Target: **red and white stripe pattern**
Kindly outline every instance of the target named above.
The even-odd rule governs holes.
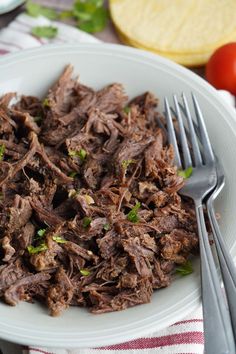
[[[200,307],[198,310],[188,316],[183,320],[178,322],[163,330],[158,332],[152,333],[148,336],[120,344],[104,347],[93,349],[94,348],[74,349],[41,348],[36,346],[24,349],[24,354],[100,354],[203,354],[204,350],[203,322],[202,315],[202,310]]]
[[[84,32],[74,27],[60,22],[52,21],[44,17],[40,16],[36,18],[28,16],[24,13],[22,13],[12,22],[5,28],[0,31],[0,55],[18,51],[19,50],[38,47],[45,44],[75,43],[79,43],[83,42],[87,43],[91,43],[100,42],[95,37]],[[36,26],[54,26],[58,28],[58,35],[52,39],[38,38],[32,35],[31,32],[32,28]]]

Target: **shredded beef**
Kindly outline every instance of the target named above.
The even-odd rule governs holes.
[[[31,298],[27,293],[30,289],[32,286],[37,285],[50,279],[50,274],[41,272],[43,273],[41,273],[31,274],[22,278],[18,280],[5,291],[4,296],[5,301],[10,305],[15,306],[20,300],[29,301]]]
[[[71,301],[73,296],[74,288],[72,283],[68,276],[66,274],[64,269],[63,268],[59,268],[55,277],[56,283],[55,285],[50,286],[47,297],[47,300],[48,306],[51,312],[52,316],[56,316],[60,315],[62,311],[68,307]]]
[[[4,95],[0,101],[0,298],[10,305],[15,305],[20,301],[30,301],[39,300],[47,305],[52,316],[57,316],[70,306],[87,306],[93,314],[122,310],[135,305],[148,303],[155,289],[166,287],[171,283],[176,265],[185,263],[190,256],[198,252],[198,239],[194,207],[190,200],[182,198],[178,193],[184,183],[173,164],[174,154],[173,147],[168,145],[163,127],[165,123],[157,111],[158,101],[153,94],[147,92],[129,101],[121,84],[114,83],[97,91],[83,85],[72,77],[73,68],[68,66],[43,100],[30,96],[23,96],[13,105],[14,92]]]
[[[26,267],[22,264],[22,259],[20,258],[8,264],[2,265],[0,268],[0,295],[2,296],[7,288],[16,283],[17,280],[20,279],[29,274],[29,272]]]

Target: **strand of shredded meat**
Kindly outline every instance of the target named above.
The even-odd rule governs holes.
[[[72,67],[68,66],[58,81],[49,91],[45,100],[23,95],[17,103],[11,104],[14,94],[6,94],[0,101],[0,297],[8,304],[15,305],[20,301],[42,301],[48,306],[51,315],[56,316],[71,305],[88,307],[94,314],[120,310],[133,306],[150,302],[153,290],[169,286],[176,265],[184,264],[190,255],[197,252],[198,242],[196,223],[193,206],[189,200],[182,199],[178,193],[184,182],[173,163],[174,156],[172,147],[166,144],[165,132],[158,125],[157,100],[149,91],[129,101],[121,84],[114,83],[96,92],[72,78]]]

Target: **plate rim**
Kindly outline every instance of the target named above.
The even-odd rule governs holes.
[[[59,45],[49,45],[37,48],[24,50],[19,52],[10,54],[0,58],[0,71],[7,67],[20,62],[35,58],[62,54],[67,54],[78,53],[82,50],[87,50],[91,53],[93,50],[102,54],[112,55],[116,54],[137,61],[137,57],[142,62],[151,64],[154,63],[154,66],[160,65],[166,69],[170,70],[172,74],[184,74],[184,80],[187,76],[189,84],[189,79],[193,81],[197,86],[198,91],[202,86],[206,92],[209,92],[208,100],[220,111],[222,116],[231,129],[236,141],[236,116],[233,108],[227,105],[224,101],[220,99],[219,93],[204,80],[189,70],[167,59],[146,51],[115,44],[100,43],[80,44],[73,45],[69,44]],[[111,334],[107,336],[98,331],[95,336],[90,338],[90,342],[92,347],[121,343],[125,341],[134,339],[147,334],[154,330],[155,321],[155,316],[152,316],[152,320],[148,319],[148,323],[145,323],[145,320],[139,322],[139,327],[135,327],[135,323],[129,324],[126,328],[126,332],[122,337],[120,333]],[[50,337],[45,338],[42,333],[41,337],[37,339],[37,345],[55,347],[55,340],[58,348],[66,347],[70,348],[83,347],[88,343],[81,338],[60,338],[55,334]],[[25,330],[21,328],[21,334],[15,332],[13,338],[12,326],[8,326],[4,325],[4,321],[0,321],[0,334],[1,338],[13,342],[22,344],[35,345],[35,335],[31,335]],[[185,306],[181,307],[182,313],[174,319],[169,316],[171,318],[166,319],[165,324],[167,326],[184,317],[200,305],[200,296],[199,289],[197,286],[194,291],[188,295],[191,299]],[[236,240],[231,248],[236,259]],[[222,109],[228,114],[222,114]],[[156,326],[155,330],[159,330]]]
[[[27,0],[15,0],[15,1],[11,3],[13,4],[10,4],[4,7],[0,8],[0,15],[6,14],[6,13],[10,12],[21,5],[23,5],[23,3]]]

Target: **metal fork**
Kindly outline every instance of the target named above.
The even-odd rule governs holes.
[[[175,163],[178,169],[185,169],[189,167],[193,168],[192,175],[186,181],[185,185],[180,191],[181,194],[190,198],[194,201],[199,235],[200,254],[201,262],[201,282],[204,324],[205,350],[206,354],[231,354],[235,353],[235,347],[231,322],[226,302],[223,296],[214,260],[210,246],[204,217],[203,206],[203,198],[215,188],[217,181],[217,177],[215,165],[215,159],[206,128],[198,103],[194,95],[192,97],[195,110],[202,148],[201,151],[198,141],[186,96],[182,95],[184,109],[185,109],[189,134],[189,141],[188,141],[178,101],[176,95],[173,96],[179,131],[179,135],[183,158],[182,161],[178,146],[170,108],[167,98],[165,98],[165,107],[167,124],[168,138],[169,143],[173,145],[175,152]],[[189,143],[191,143],[193,159],[190,152]]]
[[[227,297],[229,306],[231,319],[232,321],[235,340],[236,340],[236,268],[222,236],[215,214],[214,203],[215,200],[218,196],[223,188],[225,184],[225,180],[223,168],[218,160],[216,161],[217,181],[217,185],[214,191],[206,202],[208,214],[211,225],[212,230],[215,244],[220,265],[222,276]]]
[[[207,209],[208,217],[210,222],[216,250],[221,270],[222,280],[223,278],[224,287],[227,297],[229,310],[232,323],[232,327],[234,335],[234,339],[236,343],[236,267],[232,258],[222,235],[220,229],[216,216],[214,205],[215,201],[224,187],[225,185],[225,179],[223,167],[219,159],[215,156],[215,164],[217,176],[217,184],[214,190],[210,195],[206,197],[204,201],[206,205]],[[194,121],[194,127],[197,135],[199,138],[199,132],[197,124]],[[180,107],[186,117],[186,112],[183,106],[180,103]],[[198,104],[198,109],[200,112],[200,108]],[[173,112],[174,116],[175,114],[174,110]]]

